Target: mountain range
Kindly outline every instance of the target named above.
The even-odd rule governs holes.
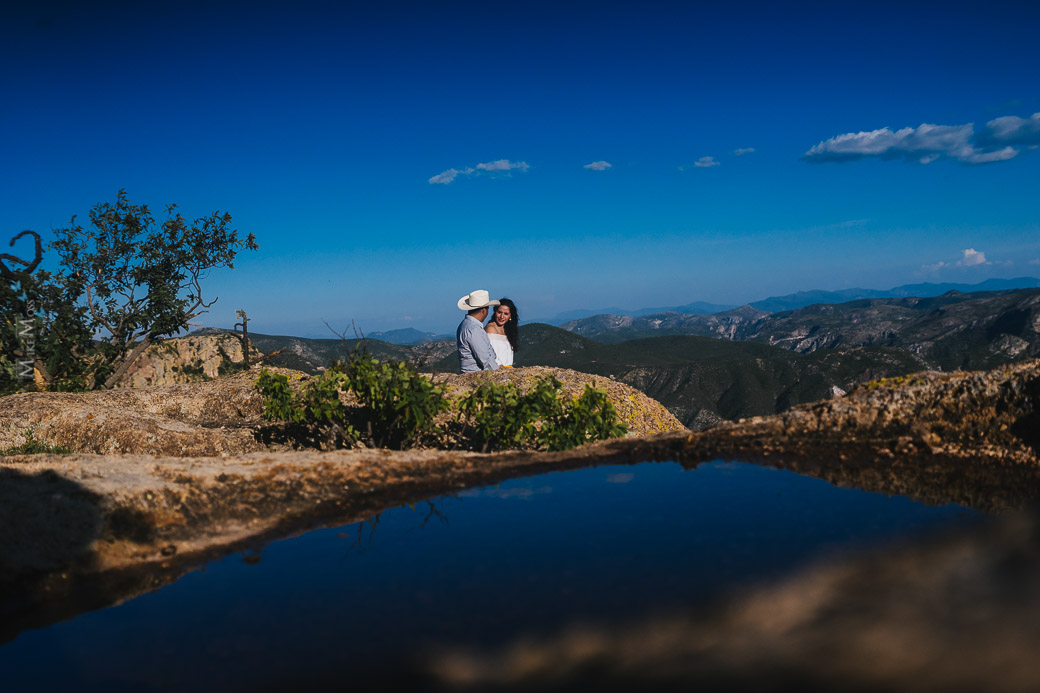
[[[854,300],[872,298],[925,297],[939,296],[954,290],[963,293],[1031,288],[1040,288],[1040,279],[1032,277],[1020,277],[1011,279],[989,279],[976,284],[954,283],[921,283],[904,285],[885,290],[854,288],[834,291],[820,290],[802,291],[781,296],[775,296],[746,304],[758,310],[772,313],[795,309],[819,303],[841,303]],[[708,315],[731,310],[737,306],[696,302],[680,306],[629,310],[620,308],[582,309],[563,312],[551,318],[538,320],[547,324],[558,325],[600,315],[640,317],[670,312],[688,314]]]
[[[837,304],[818,304],[771,314],[748,306],[710,315],[668,313],[643,317],[599,316],[574,322],[570,330],[539,323],[521,325],[516,366],[541,365],[569,368],[627,383],[663,403],[682,423],[698,431],[722,420],[777,413],[797,404],[839,395],[864,382],[929,369],[984,369],[1040,355],[1040,289],[966,293],[951,291],[941,296],[863,299]],[[317,339],[251,334],[253,345],[266,354],[282,348],[268,363],[316,373],[362,344],[359,340]],[[369,337],[364,343],[369,353],[380,359],[409,361],[425,372],[457,372],[458,362],[454,339],[415,345],[393,344]]]
[[[1040,289],[961,294],[953,291],[938,297],[918,297],[856,300],[839,304],[816,304],[790,311],[768,314],[748,306],[710,316],[669,313],[636,318],[621,316],[598,316],[565,324],[562,328],[603,343],[614,343],[662,335],[697,335],[737,341],[761,342],[803,353],[834,347],[875,346],[903,349],[924,357],[932,367],[949,370],[957,368],[974,369],[990,368],[1010,358],[1040,356]]]

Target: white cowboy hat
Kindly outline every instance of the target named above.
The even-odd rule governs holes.
[[[494,305],[495,307],[501,303],[497,300],[489,300],[489,293],[485,290],[476,290],[467,295],[460,298],[457,305],[459,309],[468,311]]]

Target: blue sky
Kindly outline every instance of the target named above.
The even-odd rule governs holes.
[[[199,322],[228,328],[238,307],[248,310],[254,331],[328,337],[323,319],[340,329],[353,319],[366,331],[406,327],[447,332],[460,320],[456,299],[477,287],[516,300],[523,321],[578,308],[663,306],[702,301],[735,304],[807,289],[880,288],[921,281],[977,281],[1040,274],[1040,50],[1034,34],[1040,15],[1037,3],[900,3],[494,2],[254,3],[30,3],[0,11],[4,136],[0,144],[0,230],[49,232],[125,187],[133,203],[178,204],[187,217],[228,210],[241,233],[255,232],[261,250],[240,255],[235,271],[215,271],[204,286],[221,300]]]

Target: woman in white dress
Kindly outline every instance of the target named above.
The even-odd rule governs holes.
[[[503,367],[513,367],[515,353],[518,347],[518,313],[514,301],[503,297],[495,308],[491,320],[484,326],[495,353],[498,364]]]

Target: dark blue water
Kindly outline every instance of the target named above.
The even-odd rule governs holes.
[[[977,515],[958,506],[929,507],[907,499],[833,487],[824,481],[752,465],[713,462],[685,472],[678,464],[647,464],[547,474],[388,511],[368,522],[313,532],[267,546],[260,557],[229,556],[151,594],[38,631],[28,631],[0,649],[3,690],[259,690],[284,687],[345,688],[366,672],[396,671],[435,644],[498,644],[525,634],[549,634],[575,622],[620,622],[710,602],[738,585],[780,576],[810,561],[866,545],[874,546]]]

